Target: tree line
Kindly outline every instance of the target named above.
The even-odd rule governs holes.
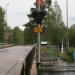
[[[63,42],[66,47],[67,41],[67,28],[62,19],[62,12],[57,2],[56,0],[53,7],[51,4],[50,6],[48,0],[47,1],[46,5],[47,4],[48,13],[47,11],[46,14],[44,21],[44,25],[42,25],[43,29],[43,32],[41,34],[41,41],[48,41],[50,44],[57,45]],[[12,28],[8,27],[8,32],[9,33],[8,36],[8,43],[12,43],[16,45],[22,45],[29,44],[33,44],[37,42],[37,33],[33,33],[35,32],[33,31],[35,26],[36,26],[36,23],[32,20],[26,24],[25,23],[25,28],[26,29],[22,30],[18,27],[14,27],[14,29],[10,29]],[[0,43],[3,43],[4,41],[4,31],[3,27],[5,23],[4,17],[5,15],[4,9],[1,7],[0,8]],[[69,44],[71,47],[75,47],[75,34],[74,36],[75,32],[75,24],[73,25],[69,28],[68,27],[69,37]]]

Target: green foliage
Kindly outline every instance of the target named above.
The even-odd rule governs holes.
[[[9,32],[8,39],[8,43],[13,43],[13,28],[12,30],[9,26],[8,29],[8,34]]]
[[[73,52],[75,49],[71,47],[69,49],[68,47],[67,54],[67,55],[72,62],[73,56]]]
[[[66,28],[62,19],[62,13],[60,8],[57,2],[55,2],[54,7],[50,6],[48,9],[48,12],[45,19],[45,25],[49,25],[46,27],[45,34],[45,36],[47,36],[45,39],[50,42],[52,42],[52,44],[57,44],[61,43],[62,39],[63,39],[64,41],[65,37]]]
[[[57,51],[55,50],[53,50],[47,47],[45,47],[41,49],[45,52],[45,54],[52,56],[56,56],[57,55]]]
[[[55,2],[54,7],[51,6],[49,2],[50,2],[50,0],[46,0],[48,7],[47,6],[48,10],[48,11],[45,18],[44,28],[42,33],[41,34],[41,40],[44,40],[52,43],[53,44],[59,45],[57,44],[61,43],[62,39],[64,40],[66,36],[65,35],[66,28],[62,19],[62,13],[60,8],[57,2]],[[25,44],[28,44],[33,42],[33,38],[34,36],[34,42],[38,41],[37,40],[36,33],[33,33],[32,31],[34,27],[34,23],[30,22],[29,22],[25,28],[24,32],[25,40],[24,38]],[[46,29],[45,26],[45,25],[47,25]],[[30,37],[31,35],[32,37],[32,38]]]
[[[63,55],[63,60],[66,61],[72,61],[72,59],[67,55]]]
[[[50,5],[51,7],[52,0],[46,0],[46,5],[49,10]]]
[[[21,30],[17,27],[16,26],[13,30],[13,36],[12,34],[13,38],[13,43],[17,45],[23,45],[24,43],[24,34],[22,30]]]
[[[27,25],[24,30],[24,44],[34,44],[36,42],[37,38],[36,33],[33,32],[34,26],[35,28],[34,22],[30,21]]]
[[[66,53],[64,53],[58,52],[58,57],[59,57],[65,61],[73,61],[73,52],[75,49],[75,48],[71,47],[67,49],[66,48]]]
[[[75,47],[75,24],[70,27],[72,28],[69,28],[69,43],[71,47]]]
[[[4,28],[3,30],[4,22],[5,22],[4,19],[5,12],[4,11],[1,6],[0,9],[0,42],[3,42],[4,36]]]

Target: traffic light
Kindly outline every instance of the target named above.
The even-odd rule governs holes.
[[[36,5],[38,8],[39,3],[41,7],[43,3],[43,0],[36,0]]]
[[[36,10],[32,12],[32,16],[34,19],[34,20],[37,24],[41,24],[43,19],[44,19],[45,15],[45,11],[40,11]]]

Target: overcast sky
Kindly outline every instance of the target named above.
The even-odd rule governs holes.
[[[29,20],[27,16],[27,14],[29,14],[31,6],[32,7],[34,7],[34,4],[33,3],[37,0],[0,0],[0,6],[2,6],[5,10],[6,8],[6,4],[9,3],[7,10],[7,19],[8,25],[12,27],[17,26],[21,27],[22,29],[23,27],[24,26],[21,26],[29,21]],[[75,23],[75,0],[68,0],[69,2],[69,26],[70,26]],[[62,9],[62,13],[63,19],[66,25],[66,0],[57,0],[59,4],[61,9]],[[56,0],[52,0],[53,2]]]
[[[73,24],[75,24],[75,0],[68,0],[68,19],[69,27]],[[62,13],[63,19],[66,25],[66,0],[57,0],[62,10]]]

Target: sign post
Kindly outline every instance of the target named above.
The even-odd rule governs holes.
[[[41,47],[40,42],[40,32],[38,32],[37,35],[38,47],[39,53],[38,51],[39,55],[38,53],[39,59],[39,64],[40,62],[40,51]],[[38,0],[38,9],[40,12],[40,0]],[[40,23],[39,26],[40,28]]]
[[[41,26],[43,18],[44,20],[45,12],[46,11],[41,8],[43,5],[43,0],[36,0],[36,6],[37,8],[32,11],[32,17],[33,17],[35,22],[38,24],[37,27],[34,28],[34,32],[37,32],[37,41],[38,53],[38,61],[40,64],[40,51],[41,47],[40,34],[42,31],[42,27]]]

